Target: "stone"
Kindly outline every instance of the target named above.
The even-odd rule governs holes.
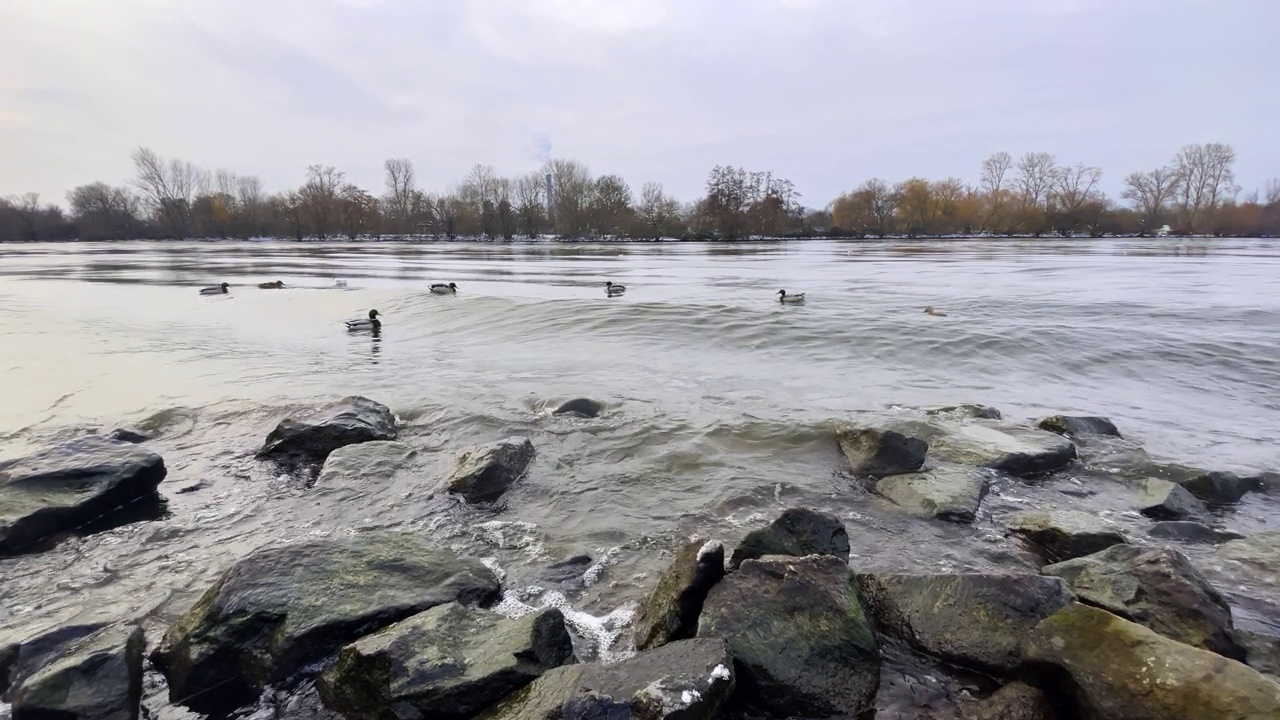
[[[1136,503],[1136,509],[1145,516],[1157,520],[1169,521],[1180,520],[1189,520],[1203,522],[1209,519],[1209,509],[1198,499],[1183,487],[1171,482],[1154,478],[1145,478],[1139,485],[1139,496]]]
[[[1267,590],[1280,597],[1280,531],[1268,531],[1225,543],[1217,548],[1216,555],[1219,562],[1213,565],[1214,575],[1221,582],[1252,586]]]
[[[263,447],[258,453],[259,458],[270,459],[287,464],[321,464],[335,450],[344,446],[373,441],[394,441],[398,434],[397,420],[386,406],[364,397],[352,396],[336,402],[316,407],[285,419],[269,434]]]
[[[1091,416],[1073,416],[1055,415],[1041,420],[1036,424],[1039,429],[1062,435],[1074,437],[1101,436],[1120,438],[1122,437],[1116,426],[1107,418]]]
[[[848,561],[850,553],[849,537],[844,525],[836,516],[806,508],[792,508],[785,511],[769,526],[748,533],[734,550],[729,567],[735,570],[743,561],[770,555],[785,555],[802,557],[809,555],[830,555]]]
[[[133,444],[137,444],[145,442],[151,439],[148,435],[133,429],[121,427],[114,430],[107,436],[113,441]]]
[[[1214,471],[1197,474],[1188,478],[1174,480],[1196,497],[1211,505],[1230,505],[1239,502],[1246,493],[1259,489],[1259,480],[1254,477],[1242,477],[1234,473]]]
[[[1029,662],[1054,667],[1065,674],[1063,690],[1074,696],[1083,717],[1093,720],[1173,720],[1280,719],[1280,686],[1242,663],[1178,642],[1106,611],[1077,603],[1044,620],[1028,636],[1022,652]]]
[[[693,538],[678,551],[673,561],[663,573],[653,591],[639,606],[634,623],[635,646],[637,650],[648,650],[673,641],[691,638],[696,635],[699,618],[707,592],[725,576],[725,555],[723,545],[718,541]]]
[[[498,600],[500,587],[494,573],[482,563],[425,543],[407,533],[371,532],[338,539],[325,539],[259,549],[230,568],[168,631],[150,658],[168,679],[171,699],[204,714],[225,711],[253,700],[265,686],[288,679],[309,664],[329,656],[348,643],[415,614],[449,602],[486,606]]]
[[[967,422],[941,424],[935,436],[926,438],[930,445],[929,457],[933,461],[985,467],[1018,477],[1032,477],[1050,473],[1066,468],[1077,456],[1075,445],[1069,440],[1059,435],[1038,429],[1019,427],[991,420],[975,419]]]
[[[844,560],[828,555],[815,555],[804,557],[769,556],[747,561],[710,590],[699,622],[698,637],[727,639],[736,665],[738,686],[735,698],[750,710],[785,717],[851,717],[871,708],[879,683],[881,662],[878,641],[871,622],[864,612],[858,582]]]
[[[113,624],[62,648],[61,653],[14,683],[8,694],[15,720],[38,720],[44,718],[65,718],[79,720],[137,720],[142,693],[143,631],[135,626]]]
[[[418,451],[410,445],[393,441],[371,441],[337,448],[330,453],[322,466],[315,485],[319,488],[355,487],[362,488],[369,483],[383,483],[390,480],[397,472],[410,465],[418,455]]]
[[[1039,689],[1020,681],[1016,681],[1002,687],[990,696],[965,709],[962,715],[962,720],[1055,720],[1056,716],[1047,696]]]
[[[1081,602],[1098,607],[1178,641],[1239,660],[1244,660],[1244,652],[1234,638],[1231,609],[1226,600],[1192,565],[1186,557],[1172,548],[1146,548],[1130,545],[1115,545],[1098,553],[1043,567],[1042,573],[1062,579]]]
[[[570,665],[550,670],[522,690],[479,716],[477,720],[710,720],[717,717],[734,690],[736,670],[726,642],[717,638],[698,638],[674,642],[610,665]]]
[[[107,628],[110,624],[105,622],[89,622],[49,627],[27,631],[20,635],[13,635],[0,639],[0,698],[4,697],[9,687],[18,683],[24,678],[68,653],[70,649],[83,642],[86,638]]]
[[[1058,578],[1027,574],[893,574],[870,573],[858,575],[863,597],[881,632],[906,642],[917,650],[952,663],[979,671],[1006,674],[1017,669],[1021,661],[1020,646],[1027,633],[1039,622],[1072,603],[1073,597]]]
[[[533,443],[528,438],[510,438],[464,451],[456,458],[454,470],[445,483],[449,492],[463,497],[467,502],[474,503],[496,500],[512,485],[524,475],[535,454]]]
[[[537,679],[548,670],[574,662],[572,643],[560,609],[549,609],[512,620],[487,610],[450,603],[427,610],[342,648],[335,666],[323,675],[319,688],[326,706],[341,713],[347,720],[371,720],[408,716],[446,720],[468,720]]]
[[[1007,521],[1007,526],[1012,533],[1023,538],[1033,545],[1046,562],[1052,563],[1092,554],[1116,544],[1127,543],[1126,538],[1119,530],[1095,515],[1079,511],[1060,510],[1047,512],[1033,511],[1015,513]]]
[[[960,404],[956,405],[950,405],[930,407],[925,410],[926,415],[937,415],[995,420],[1002,420],[1002,415],[1001,411],[993,407],[974,404]]]
[[[1274,493],[1280,490],[1280,472],[1263,472],[1256,475],[1250,476],[1250,480],[1255,486],[1256,492],[1265,493]]]
[[[851,471],[856,476],[876,478],[915,472],[923,466],[930,445],[923,439],[894,431],[868,427],[844,426],[837,431],[838,444],[849,462]]]
[[[87,436],[19,458],[0,462],[0,557],[38,552],[53,537],[73,530],[81,525],[141,499],[153,497],[167,473],[163,459],[155,453],[134,445],[114,442],[97,436]]]
[[[959,523],[972,523],[983,499],[989,490],[990,480],[980,469],[965,466],[945,465],[917,473],[884,477],[876,483],[875,492],[893,502],[911,514]]]
[[[1213,528],[1199,522],[1189,521],[1160,521],[1152,524],[1147,534],[1153,538],[1179,540],[1196,543],[1221,543],[1236,539],[1243,539],[1244,535],[1231,531]]]
[[[594,418],[601,414],[605,408],[604,403],[587,398],[576,398],[559,404],[552,412],[553,415],[573,415],[585,418]]]
[[[1245,630],[1237,630],[1235,637],[1245,652],[1245,662],[1252,668],[1275,677],[1280,681],[1280,638],[1274,635]]]
[[[8,644],[0,644],[0,698],[2,698],[7,694],[10,683],[10,673],[12,668],[16,663],[20,647],[18,643],[10,643]]]

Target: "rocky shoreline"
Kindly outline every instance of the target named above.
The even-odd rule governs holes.
[[[994,482],[1040,483],[1077,467],[1089,467],[1089,482],[1108,483],[1147,527],[1142,537],[1068,502],[999,513],[992,522],[1036,557],[1039,572],[890,572],[860,568],[850,554],[850,535],[861,531],[820,507],[793,507],[734,545],[699,535],[680,546],[637,610],[616,662],[603,663],[578,648],[574,629],[560,610],[510,603],[501,570],[433,543],[420,532],[370,531],[262,547],[234,563],[183,614],[156,633],[137,617],[0,637],[0,693],[16,720],[50,718],[133,720],[158,681],[172,705],[217,718],[236,715],[273,694],[295,700],[277,705],[274,717],[502,719],[923,718],[966,720],[1280,718],[1280,531],[1244,536],[1215,526],[1247,495],[1280,489],[1280,477],[1208,471],[1155,461],[1104,418],[1053,416],[1027,427],[1005,421],[994,408],[969,405],[927,410],[918,418],[837,427],[834,434],[851,479],[920,523],[975,523]],[[107,436],[86,437],[0,464],[0,557],[41,553],[68,533],[154,498],[167,473],[163,458],[146,448],[146,434],[123,430]],[[346,477],[391,476],[418,451],[399,440],[397,418],[381,403],[355,396],[286,418],[268,436],[257,458],[303,478],[320,492],[339,492]],[[537,450],[528,438],[513,437],[458,452],[451,472],[423,489],[472,504],[496,502],[524,476]],[[1179,549],[1185,544],[1212,545],[1214,568],[1200,567]],[[596,416],[605,406],[580,398],[554,410]],[[1238,577],[1267,592],[1263,597],[1240,596]],[[552,569],[570,582],[582,567],[570,561]],[[1240,628],[1233,612],[1245,603],[1253,622]]]

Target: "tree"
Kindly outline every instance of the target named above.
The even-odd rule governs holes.
[[[1180,183],[1179,174],[1169,167],[1162,167],[1151,171],[1130,173],[1124,180],[1125,188],[1121,194],[1122,198],[1131,202],[1134,208],[1138,212],[1140,225],[1139,232],[1144,234],[1149,230],[1161,227],[1167,215],[1168,207],[1178,194]]]
[[[307,168],[307,179],[299,193],[309,219],[311,233],[323,240],[334,231],[340,210],[338,203],[340,192],[344,185],[345,174],[332,166],[312,165]]]
[[[590,225],[589,230],[594,235],[621,235],[631,223],[633,213],[631,208],[632,194],[629,185],[618,175],[605,175],[596,179],[592,188],[589,204]]]
[[[546,213],[545,178],[541,173],[534,172],[520,177],[516,181],[514,187],[515,209],[519,224],[526,236],[532,238],[540,234],[547,221]]]
[[[207,186],[208,180],[207,174],[191,163],[174,159],[166,163],[158,154],[147,148],[140,148],[132,154],[137,174],[133,184],[140,190],[144,202],[163,227],[166,233],[181,240],[189,235],[191,227],[191,210],[195,196]]]
[[[675,234],[680,208],[678,201],[666,194],[662,186],[657,183],[645,183],[642,187],[640,200],[636,215],[639,231],[646,237],[657,240],[669,234]]]
[[[82,240],[126,239],[136,236],[140,223],[137,214],[137,199],[125,188],[114,187],[100,182],[77,187],[68,193],[68,202]]]
[[[837,227],[847,230],[858,236],[875,235],[882,237],[892,232],[894,228],[894,216],[900,199],[884,180],[873,179],[865,182],[854,191],[840,196],[832,205],[833,220]]]
[[[1065,236],[1085,227],[1091,224],[1082,211],[1086,204],[1096,204],[1092,209],[1095,217],[1098,211],[1097,205],[1102,199],[1097,189],[1102,177],[1102,169],[1078,163],[1074,166],[1063,166],[1055,168],[1051,177],[1051,185],[1048,195],[1048,203],[1051,220],[1060,233]]]
[[[363,235],[376,234],[378,230],[378,201],[368,192],[352,184],[346,184],[339,190],[337,202],[342,231],[350,240],[355,240]]]
[[[980,185],[986,197],[986,214],[982,225],[987,229],[994,229],[1003,224],[1006,213],[1008,191],[1006,187],[1008,173],[1013,166],[1013,158],[1008,152],[1000,151],[983,161]]]
[[[1021,209],[1044,206],[1052,189],[1057,168],[1056,160],[1052,154],[1041,153],[1027,153],[1018,162],[1014,184]]]
[[[732,240],[744,237],[748,232],[747,210],[754,197],[754,191],[751,185],[752,179],[744,169],[728,166],[715,166],[707,179],[707,192],[703,205],[703,211],[712,229],[721,239]]]
[[[384,162],[386,193],[383,200],[384,213],[389,221],[389,230],[394,233],[403,234],[411,232],[415,229],[418,208],[419,194],[415,187],[415,170],[412,162],[407,159],[389,159]]]
[[[593,189],[592,172],[584,165],[573,160],[555,159],[548,164],[546,171],[552,175],[552,193],[553,221],[556,231],[563,237],[579,237],[588,229],[590,199]]]
[[[1236,157],[1234,150],[1231,146],[1219,143],[1184,146],[1175,157],[1173,166],[1178,178],[1178,203],[1181,222],[1190,233],[1199,232],[1210,216],[1225,202],[1234,199],[1240,189],[1235,183],[1234,168]]]

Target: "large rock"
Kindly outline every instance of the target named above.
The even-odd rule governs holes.
[[[1077,603],[1040,623],[1028,637],[1023,649],[1026,660],[1056,667],[1066,674],[1065,689],[1074,695],[1084,717],[1090,720],[1280,720],[1280,686],[1246,665],[1176,641],[1100,609]]]
[[[1040,429],[1062,435],[1075,437],[1104,436],[1120,438],[1121,436],[1116,426],[1107,418],[1092,416],[1072,416],[1056,415],[1041,420],[1036,426]]]
[[[336,666],[324,675],[319,688],[326,705],[352,720],[379,720],[383,718],[438,718],[442,720],[468,720],[538,678],[546,671],[573,662],[573,647],[560,609],[551,609],[512,620],[489,611],[450,602],[409,618],[342,648]]]
[[[1020,664],[1020,646],[1027,633],[1038,623],[1071,603],[1072,598],[1059,579],[1026,574],[913,575],[869,573],[858,576],[864,599],[881,632],[905,641],[916,649],[955,664],[986,672],[1010,673]]]
[[[185,615],[171,626],[151,658],[168,678],[171,698],[204,713],[236,707],[254,698],[265,685],[282,680],[358,638],[417,613],[451,602],[486,606],[497,600],[500,586],[492,571],[477,560],[461,558],[451,551],[427,545],[409,534],[381,532],[260,549],[230,568]]]
[[[653,591],[639,606],[634,624],[635,646],[637,650],[647,650],[677,640],[692,638],[696,635],[699,617],[708,591],[725,576],[725,558],[723,545],[718,541],[693,538],[680,549],[672,562],[662,575]]]
[[[713,720],[734,690],[734,662],[725,641],[717,638],[699,638],[675,642],[611,665],[568,665],[549,671],[524,689],[483,714],[477,720]]]
[[[1041,570],[1044,574],[1061,578],[1081,601],[1143,625],[1170,638],[1239,660],[1244,660],[1244,652],[1234,638],[1231,610],[1226,600],[1191,564],[1182,554],[1170,548],[1149,549],[1130,545],[1115,545],[1098,553],[1048,566]]]
[[[929,449],[929,444],[919,437],[909,436],[895,431],[869,427],[858,427],[846,426],[837,430],[837,441],[849,462],[852,473],[858,476],[877,478],[881,477],[915,472],[922,467]]]
[[[911,514],[962,523],[972,523],[981,504],[989,489],[989,480],[982,470],[972,467],[953,465],[945,465],[922,472],[885,477],[876,483],[875,492],[898,505]]]
[[[1259,489],[1259,480],[1255,477],[1245,477],[1229,472],[1212,471],[1214,472],[1203,472],[1186,477],[1178,478],[1174,480],[1196,497],[1211,505],[1229,505],[1239,502],[1247,493]]]
[[[10,690],[8,698],[12,704],[14,720],[37,720],[59,718],[71,720],[135,720],[138,716],[142,690],[143,633],[139,627],[115,625],[103,629],[63,648],[61,653],[33,672],[18,680]]]
[[[1154,478],[1145,478],[1138,487],[1139,495],[1136,502],[1136,509],[1145,516],[1157,520],[1166,521],[1187,520],[1204,522],[1210,518],[1208,508],[1198,499],[1183,487],[1171,482]]]
[[[134,445],[115,442],[96,436],[88,436],[22,458],[0,462],[0,557],[38,551],[46,540],[132,502],[153,495],[166,474],[165,462],[159,455]]]
[[[73,648],[84,643],[85,639],[104,630],[111,624],[102,621],[78,624],[60,625],[50,628],[30,629],[0,638],[0,698],[4,697],[10,686],[20,683],[23,679],[71,652]]]
[[[1056,716],[1046,695],[1039,689],[1018,680],[1003,687],[986,699],[977,702],[962,713],[962,720],[1055,720]]]
[[[870,708],[879,684],[880,658],[877,637],[863,609],[858,582],[844,561],[835,557],[814,555],[804,558],[773,556],[747,561],[710,590],[697,628],[699,637],[720,637],[728,640],[738,670],[738,697],[748,708],[785,717],[852,717]]]
[[[16,643],[10,643],[6,644],[0,644],[0,698],[3,698],[8,691],[10,684],[10,673],[17,660],[20,645]]]
[[[316,488],[365,488],[368,484],[386,482],[411,463],[418,456],[418,451],[410,445],[392,441],[371,441],[338,448],[328,455],[316,481]]]
[[[1232,540],[1245,538],[1242,534],[1227,530],[1216,529],[1199,522],[1189,521],[1161,521],[1152,524],[1148,531],[1148,535],[1154,538],[1177,540],[1194,543],[1222,543]]]
[[[837,516],[805,508],[792,508],[784,511],[770,526],[753,531],[743,538],[732,554],[729,568],[736,569],[746,560],[759,558],[768,555],[785,555],[801,557],[809,555],[830,555],[848,561],[850,554],[850,545],[846,528]]]
[[[397,422],[389,407],[363,397],[353,396],[303,412],[296,416],[286,418],[270,433],[257,456],[288,463],[320,464],[337,448],[366,442],[395,440],[398,434]]]
[[[535,451],[532,442],[526,438],[510,438],[464,451],[457,456],[454,471],[446,481],[447,491],[461,496],[468,502],[474,503],[494,500],[501,496],[507,489],[523,476],[534,456]]]
[[[594,418],[603,412],[606,406],[602,402],[587,398],[575,398],[562,403],[552,410],[552,415],[571,415],[586,418]]]
[[[993,420],[1002,420],[1002,413],[998,408],[977,404],[959,404],[930,407],[925,410],[926,415],[940,416],[948,416],[960,418],[977,418]]]
[[[1214,565],[1214,576],[1232,584],[1260,587],[1280,596],[1280,531],[1268,531],[1225,543],[1217,548],[1216,555],[1219,562]]]
[[[1050,473],[1066,467],[1077,457],[1075,445],[1069,440],[1059,435],[1038,429],[1019,427],[991,420],[976,419],[962,423],[949,422],[939,424],[932,436],[923,435],[930,445],[930,460],[991,468],[1014,476],[1029,477]]]
[[[1013,514],[1007,521],[1007,526],[1011,532],[1025,539],[1034,546],[1046,562],[1052,563],[1092,554],[1117,544],[1127,543],[1126,539],[1118,529],[1094,515],[1080,511],[1028,511]]]

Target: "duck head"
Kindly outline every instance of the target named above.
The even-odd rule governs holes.
[[[785,297],[786,293],[785,289],[778,291],[778,295],[781,297]]]
[[[375,309],[370,310],[368,316],[370,320],[377,320],[380,312]]]
[[[456,291],[457,287],[457,286],[454,282],[450,282],[448,285],[449,288]]]
[[[224,293],[228,291],[229,287],[229,283],[225,282],[221,282],[219,286],[222,290]]]

